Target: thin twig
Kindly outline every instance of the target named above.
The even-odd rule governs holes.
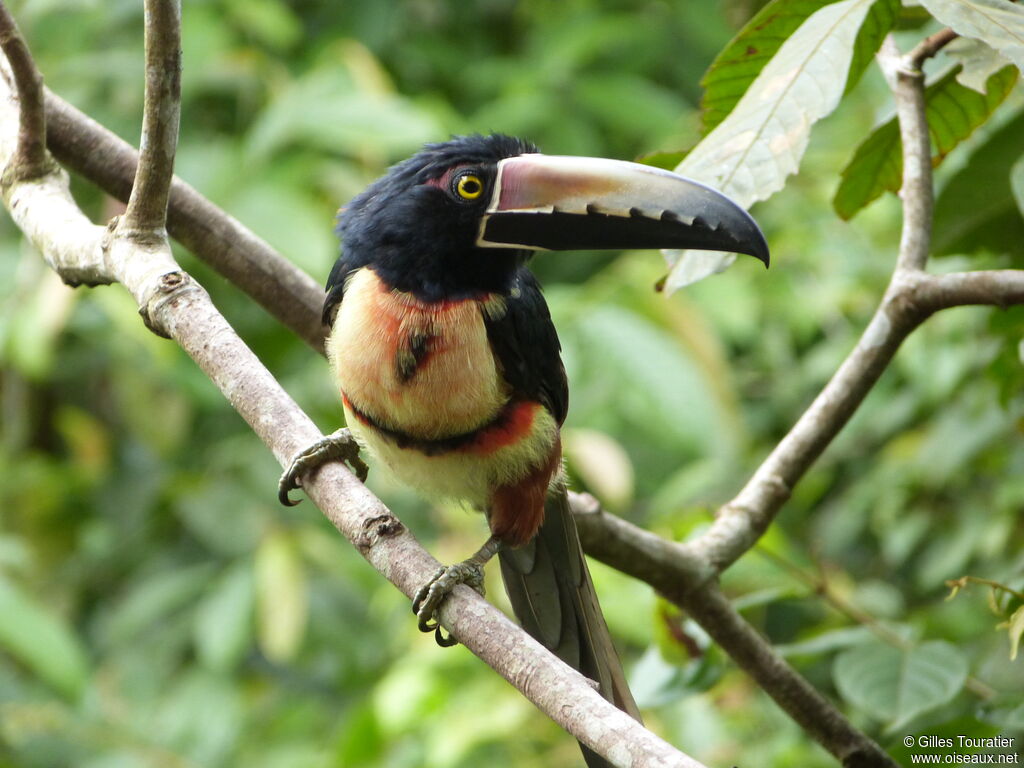
[[[54,170],[54,165],[47,156],[45,144],[45,112],[43,104],[43,78],[36,66],[27,45],[5,3],[0,2],[0,46],[9,63],[19,104],[19,127],[16,151],[4,172],[19,180],[36,178]]]
[[[166,237],[166,216],[177,141],[180,111],[181,53],[181,0],[145,0],[145,89],[141,152],[131,196],[119,230],[134,236],[159,240]]]
[[[940,50],[959,36],[956,32],[949,28],[945,28],[926,38],[907,54],[908,59],[915,67],[921,67],[924,61],[929,58],[934,57]]]
[[[895,101],[902,146],[902,183],[900,193],[903,203],[903,222],[896,270],[923,270],[929,255],[933,214],[933,190],[930,136],[926,113],[924,79],[919,60],[910,55],[886,60],[899,54],[890,35],[879,53],[883,69],[892,73],[889,79]]]
[[[933,311],[959,306],[976,305],[991,305],[1004,308],[1024,303],[1024,270],[1006,269],[923,276],[917,289],[916,300],[921,306]]]

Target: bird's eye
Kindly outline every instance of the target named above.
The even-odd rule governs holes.
[[[474,200],[479,198],[483,192],[483,183],[479,177],[471,173],[466,173],[458,177],[455,183],[455,190],[459,197],[465,200]]]

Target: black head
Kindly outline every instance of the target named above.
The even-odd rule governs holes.
[[[345,271],[370,265],[387,284],[427,301],[461,298],[491,292],[505,292],[515,268],[530,254],[529,250],[481,248],[476,244],[480,220],[490,202],[498,161],[538,150],[532,143],[497,133],[489,136],[473,135],[427,145],[421,152],[391,168],[388,174],[374,182],[341,211],[337,231],[343,240]]]

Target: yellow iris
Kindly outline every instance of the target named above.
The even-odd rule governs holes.
[[[456,190],[459,196],[467,200],[473,200],[479,198],[483,192],[483,184],[479,177],[471,174],[467,174],[460,177],[457,182]]]

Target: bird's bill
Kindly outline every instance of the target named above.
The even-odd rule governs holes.
[[[491,201],[481,221],[477,244],[482,247],[519,248],[539,250],[685,248],[749,254],[769,264],[768,244],[755,221],[744,209],[724,195],[704,185],[668,171],[631,162],[595,158],[526,154],[499,161]]]

